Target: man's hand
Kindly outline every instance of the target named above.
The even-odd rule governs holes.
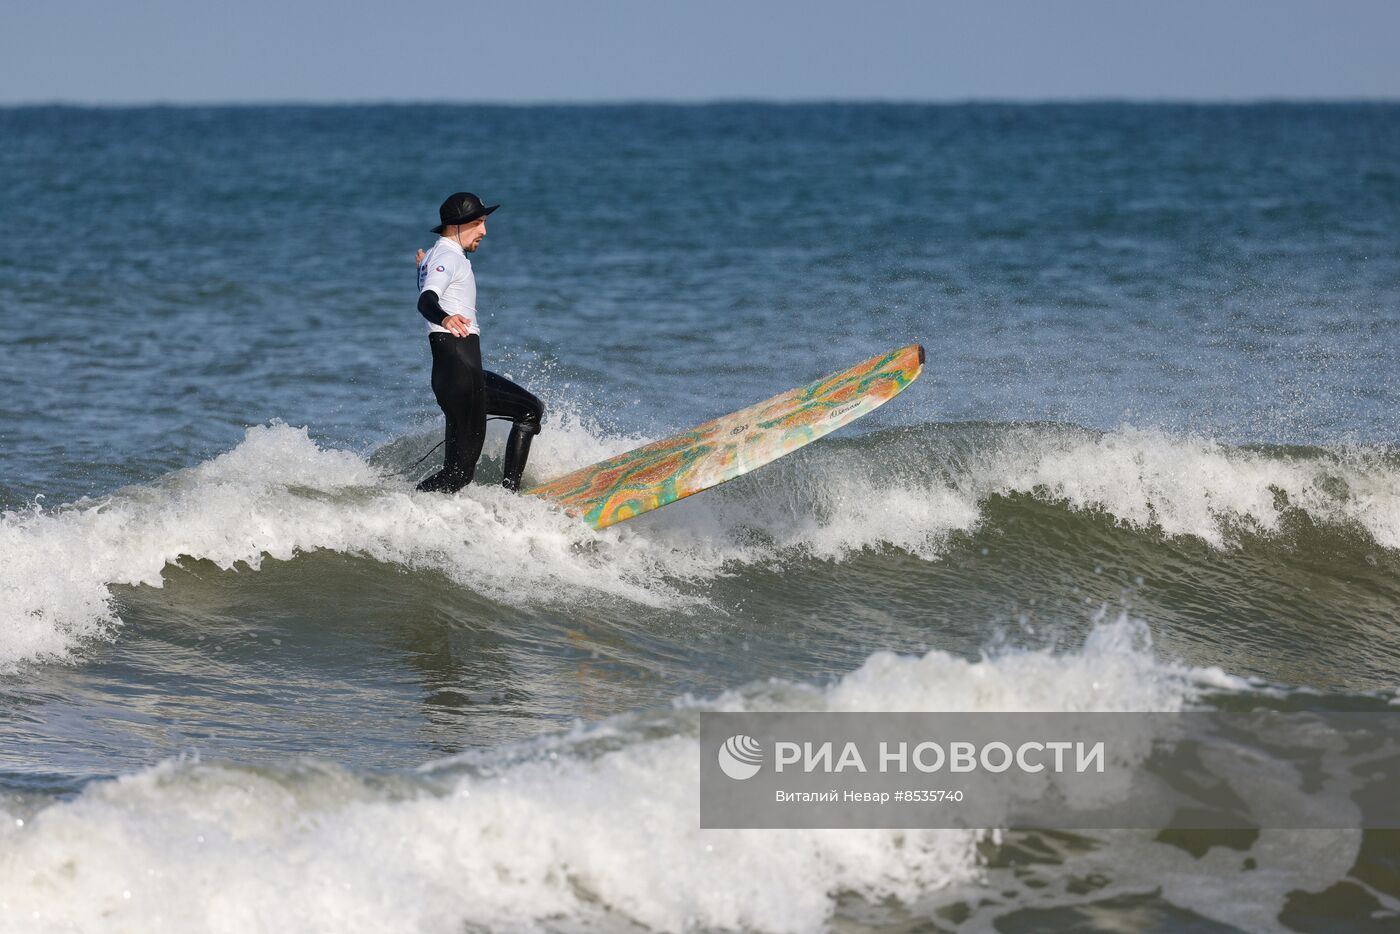
[[[416,253],[415,260],[415,266],[421,266],[426,255],[426,251],[421,248],[419,248]]]

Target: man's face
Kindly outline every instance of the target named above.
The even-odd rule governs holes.
[[[467,253],[474,252],[486,234],[486,222],[484,217],[459,227],[456,239]]]

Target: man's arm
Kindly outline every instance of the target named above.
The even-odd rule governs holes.
[[[440,298],[436,291],[429,289],[420,294],[417,304],[417,309],[424,318],[434,325],[442,326],[443,322],[448,316],[440,303]]]
[[[448,315],[441,306],[438,294],[434,290],[429,289],[420,293],[417,308],[424,318],[430,322],[444,328],[457,337],[467,337],[470,333],[466,318],[461,315]]]

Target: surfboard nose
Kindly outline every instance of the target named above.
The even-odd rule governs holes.
[[[922,344],[917,344],[917,348],[919,365],[923,365],[926,359],[925,350]]]

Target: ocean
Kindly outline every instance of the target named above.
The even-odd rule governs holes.
[[[1395,710],[1400,686],[1400,105],[734,105],[0,108],[0,931],[1375,931],[1400,929],[1400,833],[1266,830],[1181,839],[1148,831],[700,831],[696,719],[704,710],[963,711]],[[917,340],[929,353],[921,380],[868,418],[742,479],[601,533],[498,486],[504,429],[493,425],[476,484],[451,498],[413,492],[441,435],[413,266],[445,195],[464,188],[500,205],[475,256],[486,366],[531,388],[549,408],[525,478],[537,483]]]

